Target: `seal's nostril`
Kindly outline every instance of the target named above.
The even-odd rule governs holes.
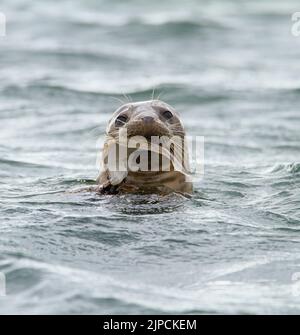
[[[154,120],[154,118],[150,116],[146,116],[141,119],[146,123],[152,123]]]

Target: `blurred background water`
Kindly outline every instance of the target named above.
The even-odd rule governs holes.
[[[138,0],[124,1],[92,0],[58,1],[1,0],[0,9],[7,16],[7,37],[0,37],[0,184],[0,269],[7,277],[7,297],[0,297],[0,313],[300,313],[300,299],[293,274],[300,271],[300,39],[291,35],[291,13],[300,10],[299,1],[221,1]],[[107,120],[119,104],[114,98],[125,99],[123,93],[135,100],[150,99],[153,89],[181,113],[188,134],[205,136],[205,175],[203,181],[195,185],[195,194],[191,200],[177,196],[101,196],[90,193],[67,193],[72,189],[93,184],[97,175],[96,158],[99,147],[97,140],[103,134]]]

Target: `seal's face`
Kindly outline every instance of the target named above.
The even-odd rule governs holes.
[[[149,139],[153,136],[177,136],[184,137],[184,129],[176,110],[169,105],[159,100],[153,100],[149,101],[139,102],[125,104],[116,110],[111,119],[106,130],[108,135],[114,135],[122,128],[126,128],[128,137],[139,135]]]
[[[178,192],[191,192],[192,188],[191,183],[186,181],[187,155],[187,149],[184,143],[185,132],[179,116],[173,107],[159,100],[152,100],[142,102],[128,103],[123,105],[115,111],[107,126],[106,135],[106,140],[104,144],[102,159],[103,170],[98,178],[101,192],[111,193],[116,192],[154,192],[167,193],[175,191]],[[178,152],[184,153],[181,157],[182,161],[180,165],[182,169],[175,169],[180,161],[174,153]],[[159,138],[161,142],[159,145],[153,146],[153,137]],[[123,143],[121,134],[125,131],[127,140]],[[141,136],[147,143],[139,142],[137,147],[136,137],[140,140]],[[154,166],[154,170],[152,165],[154,156],[159,157]],[[117,159],[112,161],[117,164],[110,164],[110,157],[114,158],[116,153]],[[178,138],[183,141],[179,143],[173,139]],[[163,164],[163,158],[167,157],[166,164]],[[170,168],[168,170],[164,169],[165,165]],[[163,145],[170,144],[167,149]],[[132,162],[136,163],[132,169]],[[129,142],[133,142],[133,147]],[[124,151],[127,151],[124,157]]]

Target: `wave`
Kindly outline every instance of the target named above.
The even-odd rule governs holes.
[[[88,85],[74,84],[70,82],[62,83],[50,83],[45,79],[33,81],[24,86],[11,85],[2,90],[4,94],[22,94],[23,91],[42,91],[46,94],[55,93],[62,95],[66,94],[109,98],[122,104],[137,100],[165,99],[167,97],[175,103],[180,103],[184,102],[189,105],[196,104],[207,104],[225,101],[232,99],[229,94],[204,90],[196,87],[189,81],[178,78],[171,78],[168,80],[154,80],[148,84],[136,82],[126,86],[116,86],[119,84],[114,84],[110,87],[101,82],[93,84],[91,81]]]
[[[25,86],[10,85],[5,87],[2,92],[5,94],[16,94],[16,91],[41,90],[63,93],[65,92],[70,93],[109,97],[118,99],[124,103],[140,98],[146,99],[146,100],[161,98],[167,94],[177,96],[177,92],[181,91],[181,97],[184,92],[187,100],[192,99],[194,100],[190,102],[207,102],[228,99],[228,95],[223,95],[216,93],[205,93],[201,94],[187,80],[182,81],[178,78],[167,80],[154,80],[148,84],[136,82],[135,84],[128,85],[127,89],[116,86],[110,88],[104,83],[89,83],[89,85],[73,84],[70,81],[64,84],[47,82],[47,78],[43,79],[33,80]]]
[[[10,313],[18,311],[23,314],[48,313],[50,314],[55,313],[78,313],[82,305],[85,304],[85,310],[91,309],[99,312],[99,308],[103,308],[102,312],[106,313],[109,307],[115,311],[119,309],[125,306],[129,314],[135,312],[141,311],[180,312],[188,312],[194,310],[199,310],[200,306],[198,300],[193,298],[194,293],[192,292],[188,295],[175,289],[161,288],[131,281],[118,280],[102,273],[84,270],[53,264],[48,264],[31,259],[19,258],[20,259],[0,262],[0,269],[5,273],[7,280],[10,284],[10,291],[8,292],[7,301],[4,308],[0,307],[0,312],[5,313]],[[174,299],[182,302],[175,307],[173,303]],[[33,301],[29,305],[28,301]],[[35,305],[34,301],[39,301]]]
[[[46,263],[19,254],[17,257],[8,256],[0,261],[0,269],[5,275],[9,284],[7,297],[2,297],[6,303],[0,305],[0,313],[37,314],[74,314],[81,313],[84,305],[85,314],[96,313],[113,314],[123,311],[129,314],[158,313],[237,313],[255,311],[263,312],[269,310],[270,297],[277,302],[273,308],[281,310],[289,307],[284,300],[280,303],[278,298],[286,296],[290,290],[290,282],[286,286],[270,282],[268,286],[258,281],[253,281],[249,283],[238,280],[246,273],[253,273],[256,269],[278,262],[293,262],[297,259],[297,255],[265,256],[255,261],[230,263],[230,266],[212,267],[210,273],[185,286],[180,284],[176,286],[148,284],[147,281],[121,275],[112,276],[95,270],[83,270],[68,266]],[[253,306],[246,304],[242,307],[237,302],[242,296],[242,300],[253,301]],[[157,269],[154,271],[161,272],[161,270]]]
[[[0,166],[2,165],[6,165],[10,167],[14,167],[31,168],[40,168],[47,169],[53,167],[45,164],[35,163],[23,161],[19,161],[7,159],[0,159]]]
[[[66,48],[63,46],[45,46],[39,44],[33,45],[29,48],[28,45],[11,47],[6,49],[7,52],[17,53],[23,57],[21,58],[28,57],[31,61],[38,56],[40,62],[44,58],[48,57],[59,58],[61,62],[65,57],[69,61],[76,60],[84,62],[86,67],[88,62],[93,62],[99,64],[99,62],[109,64],[113,64],[122,62],[122,64],[126,64],[137,60],[138,53],[133,54],[129,52],[125,52],[121,50],[107,50],[107,51],[99,49],[95,47],[90,49],[87,48],[83,49],[72,47]]]
[[[86,27],[91,28],[104,27],[119,28],[142,26],[148,26],[153,27],[157,26],[161,28],[168,27],[176,28],[176,27],[192,29],[197,28],[203,28],[224,29],[233,25],[227,20],[226,22],[222,16],[197,14],[196,13],[179,11],[163,11],[144,14],[140,13],[139,14],[120,13],[118,11],[102,13],[100,11],[92,13],[90,12],[74,11],[69,14],[71,15],[65,15],[60,13],[50,18],[56,20],[57,24],[63,24],[72,25],[83,29]]]
[[[270,169],[269,171],[270,173],[285,172],[291,174],[298,174],[300,171],[300,163],[295,163],[295,162],[293,163],[277,164]]]

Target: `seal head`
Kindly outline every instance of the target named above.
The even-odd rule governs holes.
[[[173,107],[159,100],[151,100],[124,104],[113,113],[106,130],[106,137],[102,153],[101,172],[97,180],[99,184],[100,193],[160,193],[165,194],[173,192],[192,193],[192,184],[188,180],[188,158],[187,147],[185,143],[185,131],[179,115]],[[110,161],[113,152],[116,158],[113,165]]]

